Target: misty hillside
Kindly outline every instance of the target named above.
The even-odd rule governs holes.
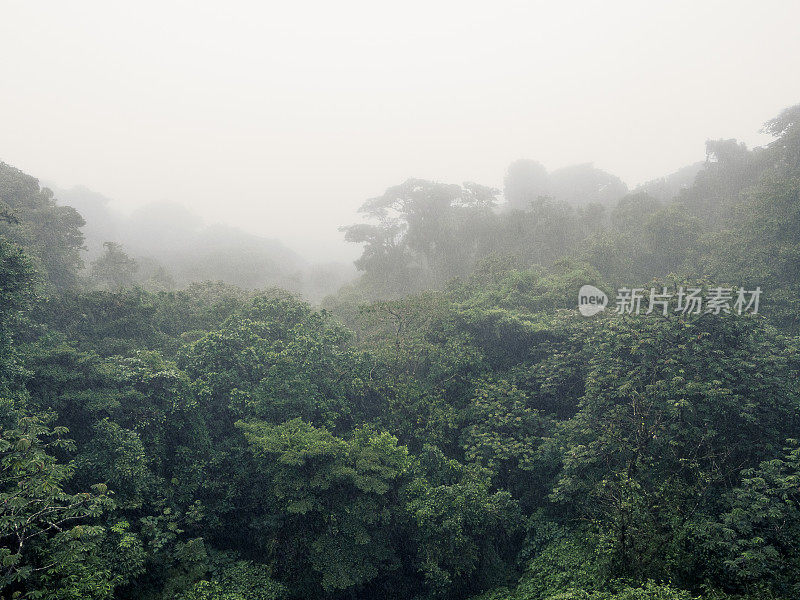
[[[403,210],[418,211],[411,219],[432,238],[422,252],[405,251],[408,259],[400,282],[375,286],[367,257],[376,251],[368,245],[355,266],[366,272],[357,288],[364,289],[368,297],[387,297],[408,291],[442,287],[452,277],[469,273],[481,259],[491,255],[515,256],[523,264],[548,264],[555,258],[570,253],[567,246],[604,227],[618,203],[627,201],[628,187],[620,179],[588,164],[569,166],[549,173],[534,160],[518,160],[509,166],[502,192],[470,183],[463,187],[411,180],[366,203],[361,211],[381,219],[394,212],[391,222],[379,236],[380,244],[395,243],[387,238],[408,227],[400,215]],[[73,227],[68,235],[83,236],[83,244],[69,260],[84,267],[68,277],[84,277],[86,285],[102,289],[139,286],[152,291],[181,289],[202,281],[219,281],[248,290],[280,286],[316,302],[353,280],[358,272],[346,264],[311,264],[281,243],[222,224],[207,225],[182,204],[163,201],[142,206],[127,215],[113,209],[111,200],[80,185],[67,190],[52,186],[39,188],[38,180],[3,164],[6,187],[23,187],[30,196],[51,194],[43,202],[53,214],[73,208],[70,219],[84,219],[79,232]],[[705,163],[700,163],[639,187],[637,191],[667,204],[689,187]],[[111,251],[110,261],[128,261],[130,275],[113,281],[97,277],[100,270],[93,267]],[[549,247],[537,227],[553,228],[554,220],[561,221],[562,236]],[[367,242],[371,225],[345,228],[347,241]],[[446,243],[451,244],[450,266],[433,264],[442,257],[431,256],[431,252],[447,252]],[[8,195],[12,213],[32,200]],[[391,277],[392,264],[380,266],[381,277]],[[412,207],[419,197],[425,208]],[[439,210],[452,211],[453,215],[436,214]],[[409,237],[419,237],[412,229]],[[445,232],[448,227],[462,230]],[[471,238],[464,244],[463,235]]]
[[[797,123],[800,107],[789,108],[764,126],[776,138],[768,146],[751,150],[733,139],[710,140],[706,145],[706,160],[640,186],[630,193],[618,179],[586,166],[560,170],[577,176],[574,185],[555,188],[551,176],[536,161],[520,160],[510,165],[505,178],[504,204],[499,190],[474,184],[452,185],[413,179],[387,189],[383,195],[366,201],[360,210],[366,221],[342,228],[347,240],[364,246],[356,265],[364,274],[344,292],[355,298],[392,298],[427,289],[444,289],[453,278],[462,278],[499,260],[514,268],[570,269],[572,264],[584,264],[594,275],[582,274],[613,287],[648,287],[652,280],[669,277],[687,281],[718,281],[731,285],[771,285],[772,317],[796,329],[798,293],[796,243],[800,236],[790,198],[799,173],[797,159],[800,135]],[[584,201],[574,201],[569,194],[557,189],[586,189]],[[558,307],[570,309],[575,299],[567,293]],[[611,194],[601,201],[599,192]]]
[[[800,600],[800,3],[792,0],[761,2],[465,2],[461,1],[207,2],[82,0],[75,2],[4,2],[0,16],[0,600]]]
[[[237,229],[219,225],[205,226],[201,218],[181,204],[167,202],[151,203],[136,209],[129,215],[124,215],[110,208],[111,200],[84,187],[75,187],[65,191],[49,184],[58,203],[75,208],[84,218],[86,225],[83,229],[87,251],[86,260],[90,263],[102,253],[102,244],[106,241],[118,241],[135,255],[152,258],[163,257],[169,263],[176,254],[192,255],[209,245],[213,249],[225,249],[237,244],[252,251],[258,250],[271,257],[275,264],[282,263],[287,271],[304,266],[304,260],[278,241],[262,238]]]
[[[517,161],[508,168],[504,203],[497,188],[410,179],[363,203],[364,222],[342,228],[344,237],[363,246],[357,279],[338,290],[337,270],[310,267],[280,244],[222,226],[207,226],[181,206],[158,203],[121,218],[98,195],[81,188],[55,194],[28,175],[0,163],[0,527],[3,598],[158,600],[372,599],[473,600],[792,600],[800,595],[800,320],[800,104],[765,124],[774,142],[752,150],[733,140],[708,141],[705,161],[629,191],[618,179],[583,165],[554,177],[532,161]],[[588,318],[575,309],[585,285],[609,292],[608,306]],[[328,294],[319,310],[297,297],[314,280]],[[613,290],[642,291],[642,310],[620,302]],[[684,289],[707,292],[697,310],[685,302]]]
[[[0,164],[0,185],[4,186],[3,200],[8,211],[29,233],[17,237],[25,246],[38,248],[34,253],[45,260],[53,260],[63,249],[38,251],[49,241],[42,238],[54,232],[47,220],[59,221],[58,226],[69,239],[70,253],[58,259],[68,264],[45,266],[50,282],[66,289],[77,285],[78,278],[86,279],[85,285],[105,289],[119,285],[93,277],[93,266],[106,252],[105,243],[110,242],[119,246],[119,251],[132,259],[130,277],[120,280],[125,288],[137,285],[153,291],[180,289],[196,282],[219,281],[246,289],[279,287],[291,290],[316,301],[333,292],[355,275],[354,270],[346,264],[311,264],[278,241],[268,239],[225,225],[204,225],[201,219],[180,204],[165,202],[148,204],[125,216],[111,208],[109,199],[84,187],[63,190],[40,187],[36,179],[4,164]]]

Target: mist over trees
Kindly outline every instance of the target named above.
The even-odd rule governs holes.
[[[557,201],[565,202],[575,207],[590,204],[611,205],[627,193],[628,186],[617,177],[587,164],[574,165],[558,169],[549,174],[540,163],[532,160],[520,159],[510,165],[504,180],[504,197],[511,209],[528,210],[530,205],[543,197],[549,197]]]
[[[183,205],[166,201],[147,204],[126,215],[114,209],[110,199],[81,186],[70,189],[42,192],[56,195],[62,210],[75,209],[85,218],[85,224],[81,226],[85,251],[79,254],[87,271],[78,270],[78,276],[87,275],[90,283],[98,283],[101,289],[107,285],[92,275],[92,265],[107,253],[107,243],[114,243],[138,265],[123,287],[139,286],[152,291],[168,291],[183,288],[200,281],[220,281],[247,289],[255,289],[276,286],[291,290],[315,301],[336,290],[355,275],[351,265],[334,263],[324,264],[310,263],[278,241],[247,233],[239,229],[219,224],[207,225]]]
[[[800,108],[788,109],[764,126],[776,139],[768,146],[751,150],[734,140],[709,140],[706,145],[706,162],[690,165],[664,178],[644,184],[632,192],[617,178],[584,164],[549,173],[536,161],[520,160],[510,164],[505,179],[505,204],[499,203],[499,191],[472,184],[460,186],[411,179],[364,203],[360,210],[368,222],[343,228],[347,240],[365,245],[356,265],[364,274],[348,291],[366,298],[392,297],[426,289],[442,289],[451,278],[467,276],[487,258],[504,258],[518,265],[547,267],[566,258],[593,266],[608,285],[645,286],[653,279],[672,275],[687,280],[691,278],[754,286],[767,280],[780,298],[782,318],[795,323],[797,235],[794,197],[797,153],[800,145]],[[580,193],[578,202],[571,194]]]
[[[36,179],[4,163],[0,163],[0,213],[3,217],[0,221],[0,234],[26,250],[29,256],[36,261],[45,277],[44,283],[52,289],[64,289],[74,287],[77,283],[77,272],[82,263],[80,251],[84,239],[80,229],[85,223],[80,214],[72,208],[57,205],[51,190],[40,188]]]
[[[521,160],[509,165],[504,192],[474,183],[446,184],[410,178],[362,204],[364,222],[343,227],[344,238],[363,247],[358,278],[342,287],[338,271],[309,266],[280,244],[223,227],[206,227],[178,205],[150,206],[124,218],[113,214],[102,197],[82,189],[59,194],[66,207],[32,177],[0,162],[0,594],[5,598],[158,600],[399,599],[438,600],[791,600],[800,594],[800,115],[797,105],[765,125],[774,142],[752,150],[733,140],[708,141],[705,161],[634,189],[586,164],[549,173],[535,161]],[[578,289],[587,283],[608,291],[622,287],[730,286],[764,290],[759,313],[619,315],[611,308],[589,319],[575,311]],[[324,298],[318,308],[298,297]]]

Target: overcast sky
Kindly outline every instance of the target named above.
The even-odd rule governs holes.
[[[706,138],[737,137],[752,146],[766,142],[759,126],[787,106],[800,103],[800,3],[793,1],[548,2],[458,1],[215,2],[137,1],[133,2],[0,0],[0,159],[59,186],[84,185],[114,199],[123,210],[160,199],[184,203],[210,222],[221,221],[279,239],[314,260],[352,258],[358,249],[346,247],[336,226],[353,222],[359,203],[410,176],[448,182],[474,181],[500,187],[507,163],[521,157],[538,159],[550,169],[590,160],[633,186],[703,158]]]

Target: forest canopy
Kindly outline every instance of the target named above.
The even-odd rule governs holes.
[[[297,282],[304,265],[276,268],[291,251],[233,233],[186,226],[187,247],[148,257],[113,236],[113,227],[60,202],[32,176],[0,163],[0,593],[3,598],[181,600],[373,599],[580,600],[794,599],[800,592],[800,105],[766,123],[773,142],[752,150],[734,140],[709,140],[704,161],[631,190],[617,177],[586,164],[549,172],[534,160],[510,164],[503,191],[473,183],[451,184],[409,178],[362,204],[363,222],[343,227],[344,238],[362,246],[357,279],[322,270]],[[610,309],[588,319],[575,310],[579,288],[587,283],[602,289],[722,285],[764,290],[758,313],[619,315]],[[198,260],[192,243],[209,250]]]

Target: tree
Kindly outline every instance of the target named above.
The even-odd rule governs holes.
[[[13,330],[20,320],[24,310],[28,308],[32,298],[32,280],[34,275],[30,258],[15,245],[0,237],[0,393],[7,398],[14,397],[19,391],[23,381],[24,371],[16,349],[13,344]]]
[[[513,556],[521,521],[518,504],[506,490],[493,492],[480,469],[467,468],[443,457],[436,449],[428,447],[434,462],[443,463],[430,475],[415,478],[405,493],[405,510],[411,520],[419,570],[424,576],[424,585],[430,597],[437,598],[462,598],[496,584],[504,579]]]
[[[105,249],[105,253],[92,263],[92,268],[90,276],[100,287],[116,292],[134,285],[134,277],[138,269],[138,263],[126,254],[120,245],[114,242],[105,242],[103,245]]]
[[[510,208],[521,210],[528,210],[533,202],[544,196],[548,196],[550,191],[549,177],[547,171],[539,162],[520,158],[509,165],[504,181],[504,196]]]
[[[50,290],[74,289],[77,285],[79,269],[84,265],[80,255],[84,238],[81,229],[86,223],[75,209],[57,204],[52,192],[46,188],[40,188],[37,180],[0,161],[0,207],[4,207],[3,212],[12,218],[0,219],[0,233],[19,245],[40,265],[43,279]]]
[[[278,529],[272,534],[278,542],[276,558],[280,572],[298,584],[319,586],[327,592],[361,588],[396,568],[397,557],[394,545],[397,525],[395,499],[401,484],[407,479],[409,466],[408,452],[389,433],[376,433],[365,428],[355,430],[349,439],[336,438],[324,428],[316,428],[296,418],[279,425],[255,422],[239,424],[258,462],[257,469],[265,478],[274,509],[279,510]]]
[[[498,192],[491,188],[469,183],[462,185],[444,184],[410,178],[402,184],[390,188],[381,196],[367,200],[359,209],[373,224],[358,224],[342,228],[347,241],[365,244],[363,254],[355,263],[359,269],[365,271],[365,280],[386,295],[393,296],[433,285],[441,284],[453,276],[467,271],[484,250],[481,248],[482,236],[475,233],[481,219],[489,219]]]
[[[753,467],[779,453],[784,440],[798,430],[798,381],[790,375],[797,370],[795,345],[753,319],[731,316],[687,320],[675,318],[642,319],[608,318],[585,343],[591,354],[584,395],[580,400],[580,411],[564,425],[561,437],[563,469],[551,494],[554,501],[594,525],[605,549],[608,572],[614,576],[645,577],[674,576],[700,558],[680,546],[680,540],[705,511],[713,511],[717,498],[731,481],[737,481],[742,468]]]
[[[628,190],[627,185],[616,176],[596,168],[590,163],[565,167],[554,171],[550,175],[550,185],[551,195],[557,200],[563,201],[575,206],[579,206],[591,203],[597,203],[605,205],[613,204],[625,195]]]
[[[68,493],[63,489],[75,469],[71,463],[59,463],[51,453],[59,449],[74,450],[74,445],[63,437],[67,431],[63,427],[49,428],[45,417],[28,415],[20,417],[15,426],[2,428],[0,443],[0,561],[2,565],[2,588],[4,592],[46,590],[45,598],[59,598],[110,597],[114,587],[122,577],[101,553],[100,544],[106,534],[104,528],[91,522],[113,506],[105,485],[97,484],[91,492]],[[83,568],[90,563],[92,568]]]
[[[465,412],[466,423],[460,438],[467,462],[478,462],[490,471],[496,487],[513,491],[517,498],[537,495],[545,492],[542,486],[536,486],[532,472],[545,470],[539,462],[542,439],[551,432],[550,424],[539,411],[530,407],[531,403],[526,394],[507,381],[484,381],[476,387],[475,394]]]
[[[693,536],[708,553],[705,574],[711,580],[723,582],[726,588],[736,591],[755,592],[770,587],[775,593],[792,597],[800,591],[800,555],[796,542],[800,535],[800,449],[794,440],[790,445],[773,459],[762,461],[757,467],[744,470],[740,484],[725,496],[726,511],[709,525],[697,527]]]

